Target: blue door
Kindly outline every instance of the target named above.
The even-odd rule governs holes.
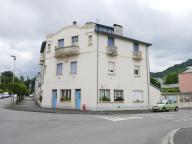
[[[57,101],[57,90],[53,90],[52,93],[52,108],[56,109]]]
[[[79,89],[75,90],[75,105],[76,109],[80,110],[81,108],[81,91],[82,90]]]

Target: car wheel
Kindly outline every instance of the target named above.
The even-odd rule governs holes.
[[[175,111],[178,111],[178,107],[175,107]]]
[[[166,112],[166,108],[164,106],[162,109],[162,112]]]

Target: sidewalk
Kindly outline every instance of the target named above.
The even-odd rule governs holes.
[[[134,114],[145,113],[149,113],[149,111],[145,110],[128,110],[112,111],[83,111],[75,110],[59,109],[43,108],[39,107],[33,99],[32,97],[25,97],[25,100],[18,104],[14,104],[6,106],[5,108],[15,110],[25,111],[36,112],[50,113],[67,114],[96,114],[105,115],[122,114]]]
[[[175,134],[173,139],[174,143],[175,144],[192,144],[192,127],[188,127],[190,128],[182,128],[178,130]]]

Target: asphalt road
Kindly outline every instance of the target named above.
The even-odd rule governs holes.
[[[10,99],[2,99],[0,102],[0,144],[160,144],[167,133],[171,130],[176,128],[183,127],[192,126],[192,110],[181,110],[178,112],[153,113],[145,114],[132,114],[110,115],[94,115],[72,114],[65,114],[43,113],[33,112],[17,111],[5,109],[2,108],[4,105],[10,102]]]

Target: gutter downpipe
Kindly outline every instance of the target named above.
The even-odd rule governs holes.
[[[98,52],[99,48],[99,32],[97,32],[97,87],[96,85],[97,89],[96,87],[97,91],[97,110],[98,110],[99,96],[98,87],[99,89],[99,52],[98,54],[99,50]],[[98,24],[98,19],[97,22]]]
[[[150,83],[149,79],[150,75],[149,73],[150,69],[149,62],[149,54],[148,56],[149,52],[149,48],[147,46],[146,49],[146,61],[147,75],[147,81],[148,95],[148,111],[150,111],[150,98],[149,94],[150,96],[150,91],[149,87]]]

